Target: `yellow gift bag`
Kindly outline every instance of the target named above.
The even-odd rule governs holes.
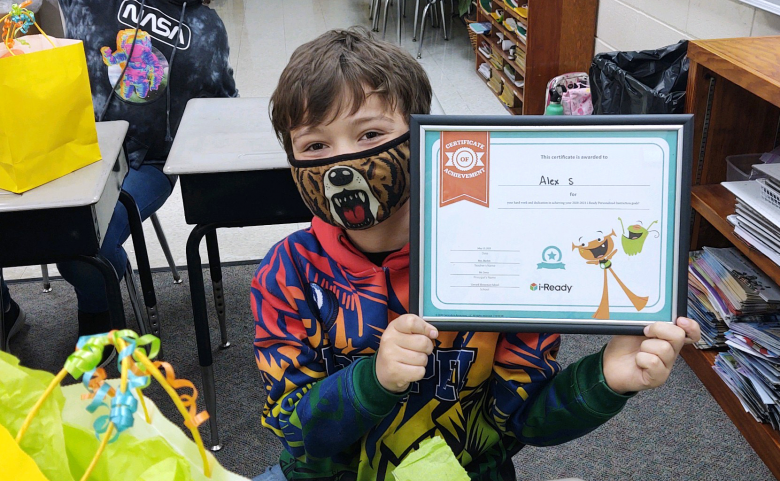
[[[0,46],[0,148],[0,189],[21,193],[63,176],[101,159],[97,138],[85,51],[81,41],[54,38],[43,35],[31,35],[14,39],[13,34],[24,31],[35,20],[27,10],[14,6],[17,16],[13,17],[14,10],[4,20],[4,41]]]

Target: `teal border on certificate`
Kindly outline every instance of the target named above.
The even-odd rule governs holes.
[[[652,313],[634,312],[626,312],[614,313],[612,317],[624,321],[636,321],[647,323],[659,320],[669,320],[675,318],[671,301],[674,295],[675,258],[674,245],[679,233],[676,227],[677,216],[675,212],[677,187],[681,180],[678,175],[679,166],[678,151],[680,142],[678,126],[670,126],[669,130],[648,129],[644,130],[641,125],[629,130],[612,130],[608,128],[597,131],[553,130],[494,131],[490,132],[490,145],[503,145],[496,140],[505,139],[537,139],[541,141],[565,138],[570,145],[572,140],[581,139],[623,138],[638,139],[646,138],[665,142],[669,156],[663,160],[668,161],[667,210],[662,222],[666,233],[666,256],[664,270],[666,274],[665,290],[659,289],[660,298],[665,303],[660,310]],[[504,310],[471,310],[462,308],[442,309],[433,304],[429,296],[424,296],[422,300],[422,311],[426,317],[441,318],[516,318],[543,319],[578,319],[591,321],[595,323],[604,322],[592,318],[593,312]],[[429,180],[433,174],[433,163],[439,160],[430,158],[435,142],[440,139],[441,130],[429,130],[425,132],[424,153],[424,177],[429,188],[425,191],[423,207],[425,219],[432,219],[433,209],[439,194],[438,190],[432,189]],[[435,268],[432,263],[432,222],[424,222],[424,261],[420,267],[421,280],[424,292],[432,293],[432,280]],[[469,129],[464,126],[461,130],[491,130],[477,128]],[[685,298],[678,302],[686,302]],[[682,229],[687,227],[681,224]]]

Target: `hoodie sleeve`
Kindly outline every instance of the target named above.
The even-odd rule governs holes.
[[[275,246],[263,260],[251,285],[251,306],[255,321],[255,355],[267,392],[267,398],[262,417],[262,424],[276,435],[290,454],[298,459],[326,458],[344,452],[390,413],[406,393],[396,394],[385,390],[376,379],[373,356],[359,359],[340,371],[329,371],[323,358],[324,336],[320,323],[309,314],[303,283],[290,252],[301,247],[288,239]]]
[[[560,336],[556,334],[523,334],[513,333],[500,336],[495,356],[492,390],[495,401],[491,413],[494,421],[500,430],[528,445],[545,446],[561,444],[589,433],[620,412],[631,395],[620,395],[607,386],[603,374],[602,359],[603,351],[584,357],[561,371],[556,358],[560,343]]]

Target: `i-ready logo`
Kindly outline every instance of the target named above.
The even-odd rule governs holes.
[[[559,285],[544,283],[536,284],[538,283],[532,283],[530,286],[531,291],[549,291],[570,293],[573,287],[572,285],[564,284]]]

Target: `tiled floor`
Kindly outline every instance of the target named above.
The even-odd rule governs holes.
[[[368,0],[214,0],[211,5],[219,12],[227,28],[231,49],[231,61],[241,97],[266,97],[272,94],[282,70],[297,47],[330,29],[361,25],[370,27]],[[444,41],[442,29],[428,26],[420,62],[428,74],[435,93],[447,114],[483,114],[502,115],[507,113],[474,70],[474,58],[464,24],[454,18],[450,41]],[[226,262],[261,258],[275,242],[303,225],[286,225],[265,227],[219,230],[221,259]],[[185,246],[191,227],[185,224],[178,184],[169,200],[158,213],[177,265],[186,266]],[[418,44],[411,40],[415,0],[394,0],[407,2],[407,16],[404,20],[402,45],[416,57]],[[166,262],[149,222],[145,222],[145,230],[152,267],[166,266]],[[4,270],[6,280],[40,277],[40,269],[34,266]],[[390,6],[387,39],[396,41],[395,6]],[[129,240],[125,248],[132,254],[132,244]],[[56,269],[51,265],[50,275],[57,275]],[[203,260],[207,258],[204,244],[202,251]]]

